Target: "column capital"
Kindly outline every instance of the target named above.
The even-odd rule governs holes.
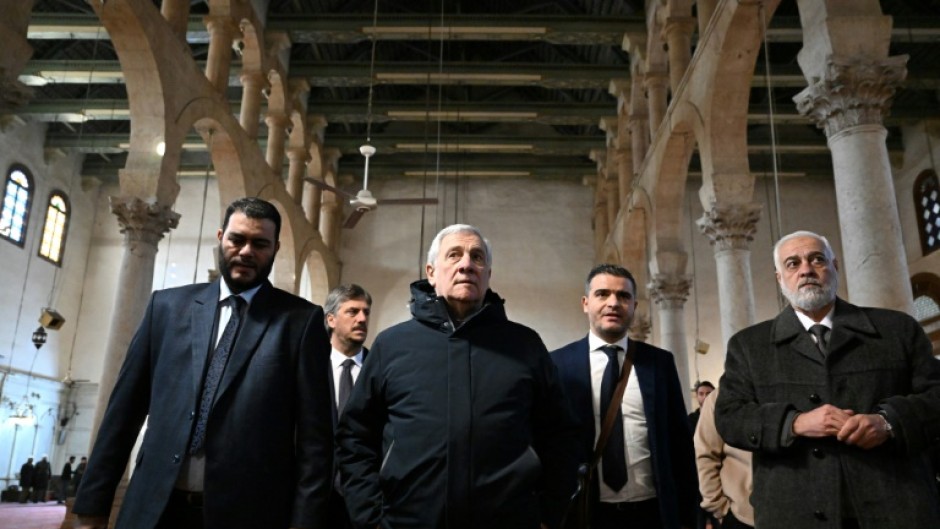
[[[708,237],[716,252],[732,250],[746,250],[753,239],[762,209],[762,205],[750,203],[752,204],[737,204],[725,206],[714,206],[709,210],[705,211],[702,217],[696,222],[701,232]]]
[[[800,113],[809,117],[816,122],[817,127],[824,129],[828,138],[848,128],[861,125],[881,125],[890,108],[892,97],[907,75],[906,64],[909,56],[901,55],[874,61],[833,56],[828,59],[823,77],[802,91],[793,98]]]
[[[688,297],[691,286],[691,276],[686,275],[660,274],[656,274],[652,279],[647,286],[651,299],[656,303],[668,308],[679,308],[683,306]]]
[[[128,242],[141,242],[151,245],[155,248],[166,232],[177,227],[180,218],[179,214],[171,210],[169,206],[148,203],[136,197],[116,196],[110,196],[111,211],[116,216],[120,226],[120,232],[124,234]],[[131,251],[135,250],[133,245]]]

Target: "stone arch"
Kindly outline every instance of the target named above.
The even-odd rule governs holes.
[[[699,138],[699,147],[703,176],[700,198],[707,212],[718,202],[747,203],[752,199],[754,180],[750,174],[747,149],[747,116],[751,85],[757,58],[762,45],[762,15],[769,21],[780,0],[772,0],[767,2],[737,3],[717,11],[712,22],[715,26],[710,35],[722,39],[718,60],[711,61],[712,70],[704,74],[705,79],[712,79],[699,104],[704,113],[705,131]]]

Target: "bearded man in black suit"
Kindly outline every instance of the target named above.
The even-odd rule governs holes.
[[[116,528],[152,529],[185,529],[218,528],[273,529],[326,527],[326,503],[330,491],[332,470],[332,400],[327,382],[330,350],[321,308],[272,286],[267,280],[279,247],[280,214],[272,204],[257,198],[243,198],[229,205],[218,233],[221,280],[155,292],[130,347],[106,411],[74,505],[79,527],[105,528],[115,492],[145,417],[149,423],[117,522]]]

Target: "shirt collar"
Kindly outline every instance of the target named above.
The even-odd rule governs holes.
[[[625,351],[627,349],[628,339],[626,335],[621,339],[613,343],[609,343],[597,336],[591,331],[588,336],[589,344],[589,351],[595,351],[607,345],[615,345],[621,347],[621,349]]]
[[[331,356],[330,356],[332,367],[335,369],[339,368],[341,365],[348,357],[336,349],[334,347],[331,351]],[[352,358],[356,365],[361,367],[363,359],[363,351],[361,348]]]
[[[220,279],[219,283],[220,287],[219,300],[221,303],[233,295],[233,294],[224,279]],[[238,294],[246,303],[247,306],[251,301],[254,296],[260,289],[261,285],[260,284],[252,288],[244,291]]]
[[[819,324],[823,325],[830,329],[833,327],[833,316],[835,307],[834,303],[832,307],[828,312],[823,319],[818,322],[813,321],[810,317],[798,310],[794,309],[796,315],[800,322],[807,331],[814,325]]]

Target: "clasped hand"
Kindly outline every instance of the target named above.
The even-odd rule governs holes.
[[[887,441],[889,437],[883,417],[877,414],[856,414],[853,410],[836,408],[828,403],[808,412],[800,413],[793,422],[793,433],[798,436],[817,438],[835,436],[840,442],[866,449],[877,447]]]

